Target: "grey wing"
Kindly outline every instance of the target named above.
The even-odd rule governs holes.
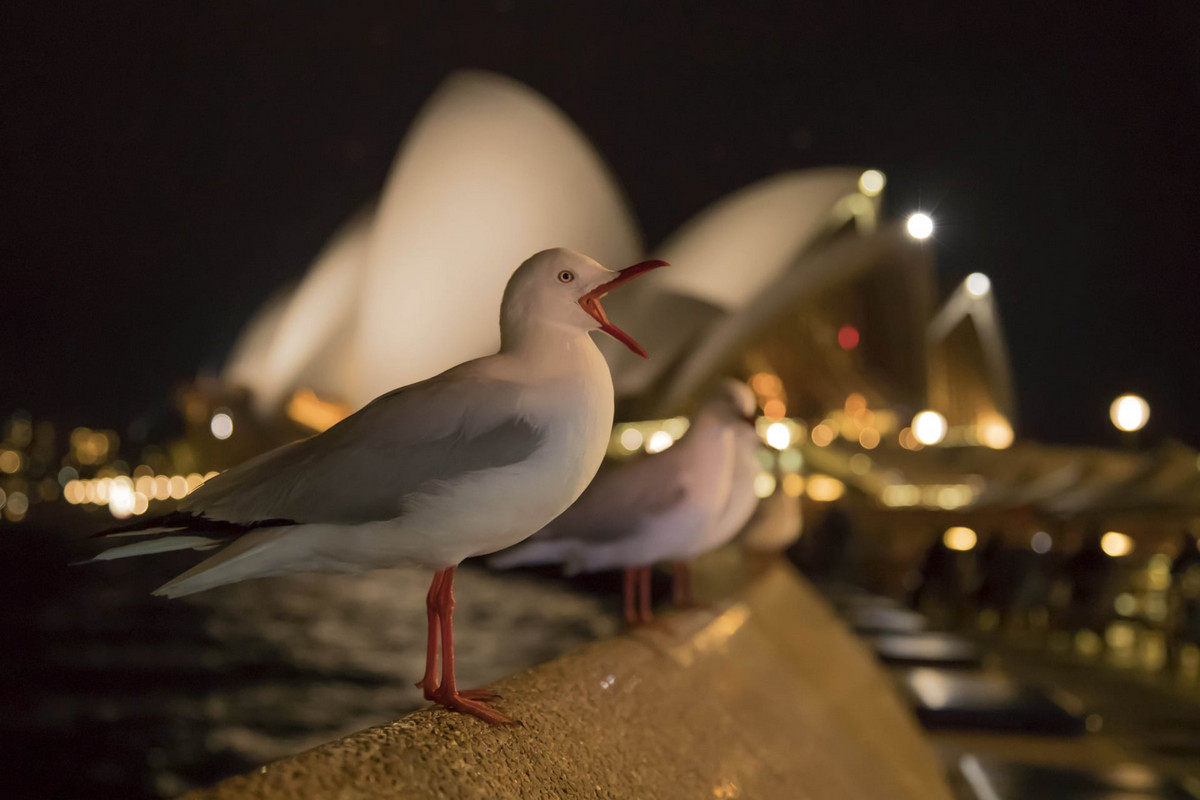
[[[689,492],[683,478],[684,460],[681,453],[668,450],[660,454],[644,457],[632,462],[605,465],[575,504],[531,538],[531,542],[567,539],[597,543],[614,541],[637,534],[643,524],[648,520],[668,512],[683,502]]]
[[[208,518],[244,523],[262,520],[287,520],[292,522],[354,524],[392,519],[401,516],[410,497],[472,472],[514,464],[527,458],[541,445],[542,434],[533,422],[521,414],[521,386],[509,382],[457,377],[449,373],[383,396],[325,432],[264,454],[207,482],[183,503],[182,509]]]

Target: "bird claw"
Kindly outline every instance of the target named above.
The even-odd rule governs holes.
[[[433,701],[450,710],[470,715],[490,724],[497,725],[514,723],[513,719],[486,705],[485,701],[499,696],[488,690],[465,690],[451,694],[438,691]]]

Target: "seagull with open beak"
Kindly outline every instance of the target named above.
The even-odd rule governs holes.
[[[428,700],[496,724],[511,720],[488,705],[492,693],[458,689],[455,678],[452,617],[454,569],[462,560],[511,547],[547,524],[579,497],[601,465],[613,422],[614,399],[610,371],[588,332],[601,329],[644,357],[642,347],[608,320],[600,302],[609,291],[666,262],[649,260],[614,272],[578,252],[560,248],[539,252],[517,268],[506,286],[500,310],[501,348],[496,354],[463,363],[434,377],[387,393],[323,433],[267,452],[202,484],[174,513],[122,526],[99,535],[139,540],[101,552],[96,561],[180,549],[221,550],[158,589],[155,594],[177,597],[252,578],[296,572],[352,572],[416,565],[436,571],[427,597],[428,643],[425,674],[419,684]]]

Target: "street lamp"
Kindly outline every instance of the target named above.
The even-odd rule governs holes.
[[[917,212],[908,217],[906,225],[906,229],[909,235],[915,239],[920,240],[924,240],[928,238],[932,235],[934,228],[934,222],[930,216],[922,212]]]

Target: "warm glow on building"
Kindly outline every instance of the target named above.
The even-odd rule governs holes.
[[[1011,446],[1014,440],[1014,432],[1007,419],[997,414],[981,419],[977,426],[977,435],[980,442],[991,449],[1005,449]]]
[[[838,499],[844,494],[845,486],[841,481],[830,476],[819,474],[815,474],[808,477],[804,488],[810,499],[819,502],[832,502]]]

